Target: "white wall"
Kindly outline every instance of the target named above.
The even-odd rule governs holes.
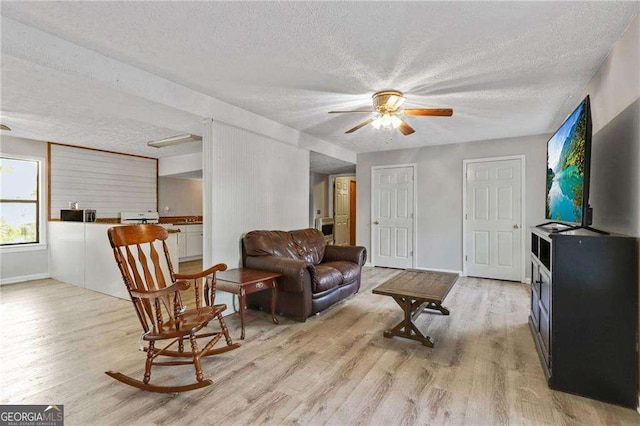
[[[203,187],[202,180],[198,179],[171,178],[167,177],[159,177],[158,182],[158,207],[160,216],[202,216],[203,212],[203,203],[202,198],[203,192]],[[164,209],[168,207],[168,212]]]
[[[595,134],[615,117],[640,97],[640,14],[631,23],[625,32],[616,43],[611,51],[583,92],[580,99],[589,94],[591,98],[591,104],[593,127],[593,133]]]
[[[173,175],[177,174],[193,172],[202,170],[202,155],[201,151],[196,153],[193,153],[173,156],[160,158],[158,162],[158,175],[161,176]]]
[[[248,231],[261,229],[288,230],[308,227],[309,215],[309,152],[258,134],[226,124],[207,120],[203,132],[203,234],[203,264],[205,268],[221,262],[227,264],[230,269],[241,266],[241,239]],[[225,303],[228,307],[224,315],[231,314],[232,299],[229,293],[217,292],[216,303]]]
[[[616,232],[640,236],[640,120],[638,112],[640,95],[640,14],[629,26],[585,89],[581,96],[591,95],[593,130],[590,202],[594,210],[594,226]]]
[[[205,239],[212,238],[209,253],[205,242],[205,267],[210,261],[227,263],[230,268],[238,267],[241,262],[240,240],[246,232],[259,229],[288,230],[308,227],[309,185],[309,151],[304,150],[246,130],[213,121],[211,135],[212,143],[207,143],[208,135],[204,134],[203,154],[205,165],[203,170],[205,182],[203,186],[205,203],[210,204],[204,207]]]
[[[325,217],[330,216],[328,208],[328,189],[329,175],[318,173],[310,173],[310,201],[309,224],[310,227],[315,227],[315,219],[319,217]]]
[[[590,95],[593,120],[593,129],[590,202],[594,210],[594,227],[614,232],[640,237],[640,14],[634,20],[612,50],[583,92],[582,96]],[[640,274],[638,281],[640,286]]]
[[[0,249],[0,284],[23,281],[29,279],[43,278],[48,277],[49,269],[47,246],[31,251],[11,252],[6,250]],[[3,134],[0,137],[0,153],[34,157],[39,158],[46,159],[47,155],[47,146],[45,142],[14,137]],[[47,196],[46,191],[46,183],[41,187],[42,193],[42,200],[46,203]],[[42,173],[46,176],[46,161],[44,161]],[[46,213],[40,219],[46,221]],[[44,226],[46,236],[46,225],[45,228]]]
[[[462,161],[468,159],[494,157],[512,155],[525,155],[526,175],[526,221],[524,234],[527,238],[525,248],[530,247],[530,237],[529,228],[543,222],[544,216],[546,145],[549,135],[532,136],[457,144],[443,145],[419,148],[371,153],[358,154],[356,175],[358,184],[357,199],[357,244],[370,249],[371,217],[371,166],[413,163],[417,164],[416,184],[417,188],[417,253],[416,264],[418,268],[440,269],[458,271],[462,271]]]
[[[77,201],[81,208],[96,209],[96,218],[118,218],[121,211],[155,211],[157,207],[157,159],[134,156],[64,145],[52,144],[50,150],[50,180],[51,202],[51,219],[60,219],[60,209],[69,209],[69,202]]]

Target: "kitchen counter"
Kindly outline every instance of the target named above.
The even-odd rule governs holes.
[[[50,273],[51,277],[60,281],[120,298],[130,300],[129,295],[115,261],[113,252],[108,239],[107,230],[114,226],[119,226],[123,224],[105,223],[91,223],[52,221],[48,223],[50,249],[49,254]],[[173,264],[177,268],[178,256],[178,240],[179,230],[169,231],[169,236],[166,241]],[[165,279],[169,280],[169,271],[163,256],[161,264]]]
[[[177,226],[194,225],[202,225],[204,221],[200,220],[186,220],[182,219],[166,220],[170,218],[160,218],[162,219],[159,224],[164,226],[173,225]],[[95,222],[84,222],[87,224],[102,224],[121,225],[119,218],[97,218]],[[53,220],[50,222],[61,222],[58,220]]]

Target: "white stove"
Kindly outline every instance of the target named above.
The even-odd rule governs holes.
[[[126,212],[124,211],[120,213],[120,223],[127,224],[159,224],[159,216],[158,212],[147,211],[145,212]]]

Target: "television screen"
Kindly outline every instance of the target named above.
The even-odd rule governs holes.
[[[546,205],[546,218],[550,220],[582,224],[588,201],[588,180],[591,130],[589,97],[587,97],[571,114],[548,142],[547,147]]]

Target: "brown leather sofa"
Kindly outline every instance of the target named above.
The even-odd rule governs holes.
[[[266,270],[282,273],[283,277],[278,280],[278,311],[300,321],[305,321],[310,316],[354,294],[359,290],[361,278],[361,269],[366,260],[366,251],[365,247],[326,245],[322,232],[310,228],[291,231],[251,231],[243,239],[243,265],[248,268]],[[247,306],[269,310],[271,305],[271,292],[258,292],[247,296]]]

